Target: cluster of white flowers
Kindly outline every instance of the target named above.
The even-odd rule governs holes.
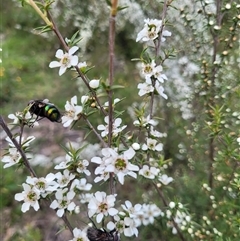
[[[28,211],[31,206],[37,211],[39,208],[39,200],[42,198],[46,198],[48,195],[55,194],[55,198],[50,205],[50,208],[56,209],[56,212],[59,217],[62,217],[66,211],[71,212],[77,210],[79,207],[75,203],[73,199],[76,195],[76,193],[81,192],[82,196],[84,191],[90,191],[93,185],[87,182],[86,178],[77,178],[75,174],[74,174],[68,170],[69,166],[71,168],[75,167],[75,173],[81,174],[90,175],[90,171],[85,169],[89,163],[87,160],[78,159],[78,165],[76,165],[76,160],[72,160],[74,159],[67,153],[65,162],[60,162],[62,163],[56,165],[54,169],[64,169],[63,172],[58,172],[54,174],[50,173],[45,177],[38,178],[34,177],[27,177],[26,182],[22,184],[24,191],[15,195],[15,199],[18,201],[23,201],[22,212]],[[28,144],[30,142],[24,142]],[[29,139],[32,140],[32,138]]]
[[[191,221],[191,216],[187,213],[186,212],[184,206],[180,203],[171,202],[169,203],[169,207],[165,212],[165,217],[170,220],[167,222],[167,226],[170,228],[172,228],[172,232],[173,234],[177,234],[178,231],[177,230],[173,223],[173,219],[175,223],[180,229],[180,230],[184,230],[188,229],[188,232],[191,233],[190,229],[191,230],[195,229],[194,228]]]
[[[90,176],[91,174],[89,170],[87,168],[89,164],[89,161],[85,159],[83,159],[78,156],[74,158],[70,154],[66,154],[66,155],[65,159],[55,166],[55,169],[65,169],[71,166],[72,165],[76,166],[77,165],[76,171],[79,173],[84,173],[86,176]]]
[[[144,42],[152,41],[158,38],[160,34],[161,33],[161,40],[163,43],[166,39],[165,37],[171,36],[171,32],[168,31],[163,29],[163,25],[162,20],[152,19],[146,19],[145,18],[144,23],[145,21],[144,28],[138,33],[136,41],[140,41],[140,40]],[[162,34],[161,32],[162,31]]]
[[[167,78],[167,77],[163,72],[163,67],[160,65],[156,65],[154,58],[151,62],[143,62],[142,65],[142,69],[141,73],[145,79],[145,83],[139,83],[137,87],[139,90],[139,96],[142,96],[156,91],[159,95],[166,99],[169,97],[164,93],[164,89],[162,85]],[[161,37],[160,41],[163,42],[165,41],[167,36],[171,36],[171,32],[164,30],[164,26],[162,22],[162,20],[152,19],[146,19],[145,22],[144,28],[138,33],[136,41],[151,42],[156,40]]]
[[[155,89],[158,93],[160,95],[164,98],[166,99],[168,98],[166,94],[164,93],[164,89],[162,85],[167,78],[168,77],[164,74],[162,74],[163,69],[161,65],[156,66],[155,60],[151,60],[153,61],[150,63],[142,63],[142,73],[145,79],[145,82],[143,83],[139,83],[137,87],[139,90],[139,96],[143,96],[143,95],[151,93],[155,91]]]
[[[139,167],[138,166],[131,163],[130,160],[134,157],[135,153],[135,152],[131,147],[127,150],[120,154],[115,150],[111,148],[103,148],[102,151],[103,158],[97,157],[92,157],[91,162],[99,164],[95,171],[95,175],[100,175],[96,177],[94,181],[97,182],[104,180],[105,181],[109,179],[110,175],[110,173],[114,173],[117,177],[120,183],[123,185],[125,176],[128,175],[134,178],[137,178],[137,174],[133,171],[138,171]]]
[[[12,166],[20,162],[21,158],[21,156],[18,150],[8,136],[5,140],[7,141],[9,146],[8,151],[4,156],[2,160],[1,161],[6,164],[2,167],[4,168],[7,168]],[[20,136],[16,136],[15,139],[19,145],[20,143],[22,148],[22,149],[26,150],[29,146],[29,145],[35,138],[36,137],[32,136],[27,137],[26,141],[24,141],[24,137],[21,138],[21,144],[20,141]]]
[[[48,195],[55,193],[55,198],[50,205],[50,208],[56,209],[57,215],[60,217],[62,217],[66,211],[73,212],[77,207],[73,200],[76,194],[76,189],[83,191],[89,191],[92,187],[92,185],[88,183],[86,179],[84,178],[79,179],[75,179],[75,175],[71,173],[68,169],[64,169],[63,173],[59,172],[55,174],[51,173],[44,177],[39,178],[31,177],[27,177],[26,183],[23,184],[23,192],[15,195],[15,199],[18,201],[24,201],[22,208],[22,212],[28,211],[31,205],[36,211],[39,209],[39,202],[40,198],[44,198]]]
[[[168,175],[160,173],[160,169],[156,167],[152,166],[144,165],[143,166],[139,171],[139,174],[148,179],[157,179],[160,183],[157,185],[160,186],[163,184],[163,185],[167,185],[173,181],[173,179],[172,177],[168,177]]]
[[[142,225],[147,226],[145,225],[153,224],[155,218],[160,216],[164,216],[164,213],[154,204],[136,204],[133,206],[131,202],[128,200],[124,202],[126,203],[121,205],[122,209],[118,214],[114,216],[114,220],[115,222],[114,224],[111,220],[107,225],[108,229],[112,230],[113,229],[117,229],[120,233],[124,233],[125,236],[129,237],[134,236],[132,235],[138,236],[138,229],[136,229]]]
[[[113,137],[116,137],[118,134],[119,133],[123,131],[127,126],[125,125],[121,127],[120,126],[122,122],[122,119],[121,118],[117,118],[113,121],[112,128],[112,133]],[[108,135],[109,131],[109,116],[106,116],[104,119],[104,120],[106,124],[106,125],[101,124],[99,125],[98,125],[97,129],[101,131],[101,136],[104,137]]]
[[[139,119],[137,120],[136,120],[132,123],[136,126],[141,127],[156,126],[158,123],[159,122],[153,119],[152,120],[149,114],[147,117],[142,116],[137,118]]]
[[[37,126],[40,124],[36,121],[37,120],[33,118],[32,114],[28,111],[24,114],[23,112],[17,112],[14,114],[10,114],[9,113],[8,118],[13,120],[12,126],[13,125],[15,125],[21,123],[21,122],[28,123],[29,126]]]
[[[64,53],[62,49],[58,49],[55,55],[59,60],[60,61],[54,61],[50,62],[49,67],[52,68],[59,67],[59,74],[60,76],[65,73],[67,69],[74,67],[76,67],[81,70],[84,70],[87,66],[86,62],[79,62],[78,64],[78,56],[73,54],[79,49],[77,46],[72,46],[67,53]],[[68,100],[65,106],[66,113],[62,116],[62,122],[64,127],[66,127],[70,126],[72,122],[78,120],[79,116],[82,112],[84,107],[77,105],[77,97],[75,96],[73,97],[72,97],[70,103]],[[100,84],[100,80],[98,79],[94,79],[90,81],[89,82],[89,87],[93,89],[97,89],[98,88]],[[81,101],[83,105],[87,102],[88,98],[88,96],[82,96]]]

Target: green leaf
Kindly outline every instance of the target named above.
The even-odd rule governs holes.
[[[78,34],[79,34],[80,30],[79,30],[75,33],[74,34],[71,38],[69,44],[69,46],[74,46],[75,45],[83,39],[81,38],[77,38]]]
[[[40,33],[40,34],[43,33],[50,31],[52,31],[52,28],[50,26],[46,25],[45,26],[41,26],[34,29],[36,31]]]
[[[117,9],[119,11],[123,10],[129,7],[130,6],[118,6]]]
[[[96,67],[94,66],[90,66],[92,67],[86,68],[88,69],[84,68],[79,69],[81,70],[83,74],[87,74],[88,72],[94,68]]]
[[[106,0],[107,5],[111,7],[111,1],[110,0]]]

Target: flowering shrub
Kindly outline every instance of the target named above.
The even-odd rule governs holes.
[[[118,108],[120,102],[125,101],[121,95],[114,99],[113,94],[120,87],[114,83],[114,45],[116,16],[121,10],[117,0],[112,0],[110,5],[109,48],[109,80],[105,81],[101,79],[89,79],[88,73],[92,68],[85,62],[80,62],[77,54],[79,41],[76,33],[69,39],[64,39],[60,32],[49,8],[53,3],[46,0],[43,5],[29,0],[23,2],[31,6],[46,24],[42,30],[54,31],[63,49],[58,49],[55,55],[58,60],[50,62],[49,67],[54,68],[59,67],[59,76],[64,76],[65,71],[73,71],[89,91],[81,96],[77,93],[66,101],[64,113],[61,117],[61,122],[64,128],[73,128],[78,121],[83,120],[95,135],[99,149],[97,154],[88,159],[81,156],[85,148],[74,147],[74,143],[69,143],[64,158],[54,166],[55,172],[49,173],[44,177],[40,177],[36,174],[31,165],[30,148],[35,137],[31,136],[25,138],[24,127],[37,128],[41,114],[32,113],[29,106],[22,111],[15,114],[10,114],[9,118],[13,120],[12,125],[19,127],[19,131],[14,136],[1,116],[0,123],[7,135],[8,149],[2,159],[4,169],[16,166],[20,168],[26,167],[31,176],[27,176],[26,182],[22,184],[23,192],[15,194],[15,200],[22,202],[21,212],[26,213],[31,207],[36,211],[40,210],[41,201],[45,201],[50,208],[56,211],[56,215],[64,221],[72,236],[72,240],[90,240],[119,241],[121,237],[136,237],[140,236],[141,227],[162,223],[161,229],[169,230],[174,237],[180,240],[221,240],[225,230],[212,226],[205,227],[211,222],[206,216],[202,215],[202,222],[197,223],[194,219],[198,214],[191,214],[186,205],[177,199],[171,200],[165,194],[165,190],[170,189],[175,180],[168,169],[173,164],[166,156],[164,152],[164,139],[169,137],[166,133],[160,132],[161,117],[155,110],[156,105],[174,97],[171,91],[166,91],[166,83],[170,80],[167,69],[175,52],[170,48],[169,43],[173,35],[169,30],[170,24],[166,14],[173,1],[164,1],[161,19],[145,19],[142,24],[142,28],[136,37],[136,42],[143,45],[144,49],[137,60],[141,64],[140,72],[143,82],[135,85],[144,107],[139,104],[135,110],[132,125],[134,129],[129,129],[129,126],[121,116],[121,112]],[[219,150],[218,156],[213,154],[214,147],[212,142],[227,136],[218,136],[223,129],[222,109],[209,97],[211,112],[208,108],[209,120],[206,125],[209,130],[210,148],[209,185],[202,185],[203,192],[212,192],[214,178],[225,179],[229,174],[222,178],[221,173],[217,168],[213,173],[213,162],[218,159],[222,161],[228,155]],[[134,200],[123,200],[119,198],[119,194],[127,181],[133,182],[137,180],[144,181],[153,187],[151,192],[156,192],[157,200],[144,197],[144,187],[142,191],[143,202],[135,203],[134,193],[128,197]],[[82,211],[83,206],[87,209],[86,220],[93,223],[94,228],[88,227],[81,229],[72,225],[68,218]],[[229,194],[237,198],[239,186],[239,175],[233,173],[229,182],[235,190],[225,187]],[[102,120],[101,124],[94,126],[88,118],[93,115]],[[201,71],[207,76],[209,67],[202,61]],[[102,183],[109,183],[109,189],[103,191],[100,187]],[[211,195],[212,208],[217,208],[215,197]],[[100,95],[108,96],[108,101],[103,104]],[[187,129],[187,134],[194,139],[194,133]],[[96,168],[92,174],[90,167],[93,162]],[[212,65],[218,66],[216,55]],[[239,147],[233,155],[237,160]],[[211,89],[207,89],[200,93],[205,96],[204,91],[211,93]],[[51,114],[49,109],[45,109],[45,115]],[[216,74],[219,69],[214,67],[212,71]],[[185,66],[187,62],[182,59],[180,62]],[[211,31],[219,31],[216,25]],[[184,151],[184,146],[179,144],[179,148]],[[90,176],[95,176],[90,184]],[[195,125],[196,132],[201,128]],[[47,104],[38,108],[46,108]],[[229,147],[232,143],[226,141]],[[237,137],[235,143],[240,142]],[[219,171],[219,177],[215,175]]]

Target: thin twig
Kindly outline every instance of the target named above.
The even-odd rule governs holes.
[[[109,146],[107,144],[99,134],[91,123],[88,119],[87,117],[83,116],[81,117],[86,121],[88,125],[95,134],[104,147],[105,147]]]
[[[13,136],[10,130],[4,120],[2,116],[0,116],[0,124],[5,132],[12,142],[20,154],[23,160],[23,162],[26,167],[32,175],[32,176],[37,177],[36,173],[35,172],[30,165],[25,153],[22,148],[22,147],[18,142]]]
[[[168,5],[169,7],[168,0],[165,0],[164,2],[163,9],[161,17],[162,23],[160,31],[158,40],[156,46],[156,57],[158,57],[160,55],[162,35],[164,27],[165,27],[165,19],[167,11]]]
[[[111,3],[111,11],[109,19],[109,83],[108,100],[108,104],[109,108],[108,113],[109,120],[108,127],[109,128],[108,133],[108,146],[111,147],[112,141],[113,120],[113,93],[112,89],[114,76],[114,62],[115,34],[115,26],[117,10],[118,0],[112,0]],[[113,173],[110,173],[110,182],[109,182],[111,194],[115,194],[114,175]]]

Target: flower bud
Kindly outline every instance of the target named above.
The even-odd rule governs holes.
[[[89,82],[89,86],[94,89],[95,89],[99,87],[100,80],[94,79]]]

